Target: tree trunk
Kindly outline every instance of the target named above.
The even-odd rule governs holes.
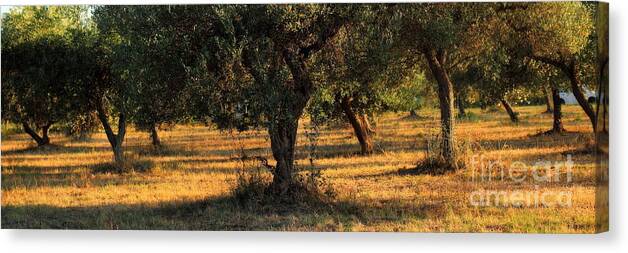
[[[551,92],[552,95],[554,108],[553,109],[553,126],[551,131],[549,132],[557,133],[561,133],[565,131],[562,121],[562,106],[560,100],[561,99],[559,93],[558,89],[554,87],[552,87]]]
[[[361,154],[368,155],[373,153],[373,143],[371,135],[372,131],[369,126],[367,117],[364,115],[358,116],[353,110],[350,105],[351,99],[346,97],[341,100],[341,106],[354,130],[356,136],[360,144],[361,148]]]
[[[544,89],[545,98],[546,106],[546,111],[543,113],[551,113],[553,112],[552,107],[552,97],[551,92],[548,92],[547,89]]]
[[[269,127],[269,132],[271,143],[271,148],[273,156],[277,163],[273,175],[273,184],[274,188],[285,192],[293,182],[295,151],[295,145],[297,136],[298,118],[294,120],[286,119],[288,120],[282,120]]]
[[[114,161],[116,168],[117,168],[122,171],[126,169],[124,165],[124,153],[123,148],[121,143],[120,143],[113,147],[112,148],[114,156]]]
[[[463,117],[466,116],[465,106],[465,102],[461,95],[459,93],[457,100],[458,107],[458,111],[459,117]]]
[[[445,68],[445,60],[446,56],[444,51],[437,51],[433,49],[425,51],[425,56],[431,71],[438,84],[438,92],[440,109],[442,138],[441,154],[444,159],[452,165],[452,168],[456,168],[456,154],[454,146],[454,119],[453,115],[454,105],[453,85],[449,78],[447,71]]]
[[[293,78],[293,83],[285,87],[290,101],[286,104],[282,104],[285,108],[277,108],[281,113],[277,114],[271,122],[269,129],[269,133],[271,141],[271,149],[274,157],[277,162],[273,177],[273,188],[280,190],[280,194],[283,194],[289,190],[294,181],[293,175],[294,171],[295,146],[297,135],[298,122],[310,98],[312,90],[314,89],[314,84],[310,78],[308,70],[305,63],[306,57],[297,53],[299,51],[292,47],[281,46],[277,45],[277,50],[282,53],[282,57],[288,68]]]
[[[50,142],[48,134],[49,133],[49,129],[52,124],[49,124],[45,125],[41,128],[42,132],[42,136],[39,136],[36,131],[32,129],[26,121],[23,121],[22,124],[24,130],[32,139],[36,141],[37,145],[40,146],[48,145]]]
[[[517,123],[518,121],[518,113],[514,112],[513,108],[511,106],[505,99],[501,99],[500,102],[507,112],[510,118],[513,123]]]
[[[578,63],[572,63],[567,67],[568,74],[570,81],[572,93],[573,93],[578,103],[584,111],[589,118],[593,128],[594,132],[596,128],[596,116],[594,111],[581,89],[581,81],[579,75]]]
[[[161,146],[161,142],[158,133],[158,129],[156,125],[153,125],[151,128],[151,132],[150,134],[153,146]]]
[[[361,114],[360,116],[361,120],[364,124],[365,125],[367,130],[370,135],[371,133],[371,135],[376,133],[376,130],[372,127],[370,122],[368,118],[370,117],[366,114]],[[371,113],[371,117],[374,118],[372,114]]]
[[[572,92],[578,103],[589,118],[593,128],[594,133],[595,132],[596,126],[596,116],[594,111],[592,107],[588,102],[581,89],[581,82],[579,74],[579,65],[575,57],[567,61],[558,61],[550,58],[537,56],[532,56],[532,58],[546,63],[554,66],[558,68],[564,72],[567,76],[569,78]]]
[[[322,33],[313,41],[309,39],[300,38],[286,39],[285,34],[278,33],[270,35],[274,45],[276,52],[280,53],[292,76],[292,85],[287,85],[285,90],[281,91],[289,101],[284,108],[276,108],[280,110],[280,119],[272,123],[269,132],[271,136],[271,147],[273,155],[277,162],[276,170],[273,180],[273,185],[279,186],[282,192],[289,190],[288,186],[293,183],[294,151],[297,135],[298,122],[308,102],[315,87],[315,83],[311,79],[309,71],[306,63],[309,57],[316,52],[322,49],[324,45],[336,35],[341,28],[349,20],[344,18],[336,18],[333,22],[327,25]]]
[[[42,127],[42,140],[43,145],[46,145],[50,143],[49,136],[49,129],[51,125],[52,124],[47,124],[43,126]]]
[[[118,132],[116,135],[113,131],[109,123],[108,117],[104,108],[101,101],[97,106],[97,115],[105,131],[108,140],[111,146],[114,157],[113,156],[113,161],[117,169],[121,170],[121,171],[125,170],[124,165],[124,158],[123,143],[126,131],[126,115],[121,112],[119,113],[118,124]]]
[[[410,110],[409,112],[409,116],[412,117],[418,117],[418,115],[416,111],[414,110]]]
[[[282,195],[288,192],[294,183],[293,172],[294,174],[295,147],[297,136],[297,131],[299,119],[303,112],[306,105],[309,100],[313,84],[309,78],[307,70],[303,60],[295,51],[298,51],[293,47],[280,46],[278,44],[275,49],[282,54],[275,55],[270,61],[270,71],[271,75],[264,75],[254,67],[253,56],[249,50],[244,51],[243,61],[244,65],[254,78],[256,83],[277,82],[284,82],[274,78],[277,71],[276,66],[280,66],[282,59],[288,67],[293,78],[292,82],[278,85],[282,92],[284,101],[269,115],[270,118],[268,127],[268,131],[271,143],[271,151],[276,164],[272,171],[273,175],[273,179],[270,189],[277,194]]]

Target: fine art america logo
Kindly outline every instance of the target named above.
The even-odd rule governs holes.
[[[481,207],[493,206],[498,207],[572,207],[573,192],[569,190],[554,191],[548,187],[542,187],[549,185],[567,185],[572,182],[573,172],[573,163],[571,155],[567,155],[566,160],[562,161],[546,161],[540,160],[531,165],[521,161],[516,161],[507,165],[499,159],[495,160],[488,159],[482,155],[474,155],[470,160],[470,180],[474,183],[479,184],[480,188],[470,193],[469,201],[472,206]],[[505,187],[509,190],[493,190]]]

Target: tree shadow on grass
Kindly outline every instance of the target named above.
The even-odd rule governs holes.
[[[360,145],[357,143],[347,143],[323,145],[317,147],[316,154],[317,158],[326,158],[355,157],[357,156],[362,157],[367,157],[370,155],[363,155],[360,151]],[[374,151],[371,155],[375,155],[385,153],[407,151],[418,151],[423,149],[424,143],[418,143],[415,141],[411,140],[409,141],[377,141],[375,146]],[[297,159],[303,159],[307,157],[306,152],[298,152],[296,155]],[[301,145],[297,146],[298,150],[305,150],[304,146]]]
[[[589,133],[575,132],[567,132],[560,134],[547,134],[540,132],[541,133],[529,135],[528,137],[504,140],[490,140],[480,141],[479,143],[483,149],[490,150],[494,150],[506,148],[524,149],[525,148],[552,147],[567,145],[573,146],[575,144],[580,145],[585,140],[591,136]]]
[[[162,170],[169,171],[178,171],[187,173],[202,174],[228,173],[236,173],[238,168],[233,168],[218,166],[219,167],[208,166],[208,164],[220,162],[227,162],[232,160],[228,159],[217,158],[218,159],[187,160],[170,162],[165,162],[159,163],[158,167]],[[193,168],[186,167],[195,164],[201,164],[201,166],[196,166]]]
[[[32,154],[48,154],[52,155],[67,154],[79,153],[99,151],[110,151],[111,149],[107,147],[77,147],[65,146],[58,144],[48,144],[43,146],[31,146],[23,149],[9,150],[1,152],[4,155],[9,155]]]
[[[103,163],[89,166],[55,166],[47,167],[25,166],[13,166],[6,170],[3,167],[2,176],[2,190],[12,190],[17,188],[30,189],[35,189],[45,187],[53,188],[58,187],[73,187],[77,188],[98,187],[109,185],[143,185],[153,183],[154,179],[143,177],[131,177],[127,175],[121,175],[117,176],[116,174],[100,176],[109,172],[103,171],[96,172],[95,168],[112,166],[108,163]],[[91,170],[79,170],[82,168],[91,168]]]
[[[141,156],[152,156],[156,157],[173,156],[182,156],[189,157],[193,156],[202,155],[203,152],[176,147],[175,145],[162,145],[158,146],[148,145],[144,145],[140,146],[135,146],[127,149]]]
[[[413,176],[430,175],[434,175],[432,174],[421,171],[414,166],[415,167],[407,167],[405,166],[396,170],[392,170],[384,172],[374,174],[360,175],[355,177],[355,178],[364,179],[371,179],[384,177],[405,176]]]
[[[71,185],[76,186],[76,185],[71,178],[78,176],[76,173],[59,173],[51,174],[29,173],[15,173],[11,174],[2,174],[2,190],[11,190],[17,188],[26,188],[31,189],[41,187],[58,187],[69,186]]]
[[[51,155],[72,154],[90,152],[111,152],[112,150],[110,146],[94,147],[87,147],[65,146],[62,144],[49,144],[42,146],[31,146],[21,149],[2,151],[2,155],[8,155],[33,154],[47,154]],[[125,152],[132,152],[142,156],[154,156],[158,157],[167,156],[190,156],[203,155],[205,152],[180,148],[175,145],[169,146],[170,145],[165,145],[158,147],[154,147],[151,145],[124,145]],[[228,150],[229,153],[234,151]]]
[[[243,208],[232,196],[226,196],[194,201],[177,201],[147,204],[121,205],[117,204],[81,207],[61,207],[46,205],[2,205],[1,226],[6,229],[57,229],[118,230],[182,230],[259,231],[271,230],[310,231],[339,231],[350,230],[355,225],[377,226],[382,223],[403,223],[413,220],[442,215],[442,207],[433,204],[417,206],[405,205],[400,201],[374,205],[366,203],[344,202],[339,201],[327,206],[317,206],[307,209],[276,206],[272,205],[257,209]]]
[[[123,175],[130,173],[148,173],[152,171],[156,166],[154,162],[150,160],[141,160],[131,159],[127,158],[121,168],[115,164],[111,163],[102,163],[90,166],[91,172],[93,174],[101,174],[114,173]]]

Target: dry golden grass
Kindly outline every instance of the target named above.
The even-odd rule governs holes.
[[[126,140],[127,157],[151,163],[155,167],[148,173],[112,174],[93,173],[94,168],[111,160],[111,153],[105,135],[100,132],[87,141],[73,141],[57,134],[51,139],[57,146],[37,149],[25,134],[2,135],[2,228],[144,229],[184,230],[279,230],[302,231],[380,231],[593,233],[595,228],[594,156],[583,148],[590,139],[591,128],[584,113],[576,106],[565,106],[565,128],[570,132],[559,136],[536,136],[551,126],[551,115],[541,113],[545,107],[518,107],[521,123],[512,125],[504,112],[485,113],[472,108],[475,118],[458,122],[457,138],[471,144],[473,155],[483,156],[487,160],[500,160],[507,165],[517,160],[532,165],[540,159],[551,161],[564,161],[569,153],[575,163],[572,182],[546,182],[499,180],[498,175],[491,175],[491,181],[481,182],[472,178],[480,170],[471,168],[452,174],[439,176],[417,175],[410,170],[424,157],[425,138],[436,131],[438,124],[437,111],[425,111],[420,119],[406,119],[400,114],[388,114],[378,119],[375,140],[378,151],[370,157],[358,156],[359,147],[349,127],[323,127],[319,138],[316,165],[338,193],[333,207],[311,210],[244,210],[230,196],[242,164],[237,158],[241,145],[249,156],[259,155],[271,158],[268,140],[264,131],[252,131],[234,135],[235,139],[227,133],[200,126],[178,126],[174,130],[161,132],[162,141],[168,147],[162,152],[151,151],[147,133],[131,131]],[[479,189],[512,192],[516,191],[548,193],[551,198],[561,192],[572,192],[572,206],[491,206],[477,207],[469,204],[470,194]],[[306,139],[301,128],[298,144],[298,164],[307,167],[305,148]],[[255,165],[250,161],[245,167]]]

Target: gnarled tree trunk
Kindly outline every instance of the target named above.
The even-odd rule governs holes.
[[[50,144],[49,135],[49,129],[52,124],[53,123],[49,123],[41,127],[42,134],[40,137],[39,135],[36,131],[32,129],[26,121],[23,121],[22,124],[24,131],[34,140],[35,140],[38,146],[42,146]]]
[[[274,157],[277,163],[274,173],[272,187],[281,191],[282,193],[288,191],[293,182],[295,149],[297,134],[298,122],[310,98],[314,85],[309,76],[309,72],[305,64],[306,56],[297,53],[297,49],[293,47],[281,47],[277,46],[282,55],[283,59],[291,73],[294,83],[285,87],[292,95],[290,103],[284,105],[286,108],[278,108],[285,113],[276,116],[269,127],[269,133],[271,141],[271,149]]]
[[[500,101],[503,107],[504,107],[510,118],[513,123],[517,123],[519,121],[518,117],[518,113],[514,112],[513,108],[511,106],[505,99],[501,99]]]
[[[448,73],[445,67],[445,63],[446,53],[442,50],[429,49],[424,52],[427,61],[431,71],[438,84],[438,91],[440,111],[441,121],[441,135],[442,139],[441,154],[446,161],[450,162],[452,168],[456,168],[456,154],[454,146],[454,117],[453,113],[454,109],[454,103],[453,85],[449,78]]]
[[[552,87],[551,92],[552,95],[554,108],[553,109],[553,126],[551,131],[550,129],[550,132],[557,133],[561,133],[565,131],[562,121],[562,109],[561,100],[558,89],[554,87]]]
[[[372,154],[373,152],[372,130],[369,125],[368,118],[364,115],[356,115],[356,114],[351,107],[351,99],[348,97],[344,97],[341,102],[341,106],[343,110],[354,130],[356,136],[360,144],[361,148],[361,154],[366,155]]]
[[[273,178],[273,187],[285,193],[294,182],[293,176],[294,170],[294,155],[298,123],[315,87],[310,75],[306,62],[312,54],[322,49],[325,44],[336,35],[343,25],[350,20],[340,16],[334,16],[330,21],[320,25],[326,28],[321,32],[304,31],[303,36],[291,37],[286,37],[284,33],[274,33],[269,35],[273,41],[274,50],[281,55],[283,62],[287,65],[292,77],[292,83],[283,87],[288,96],[286,103],[281,106],[285,108],[276,108],[284,115],[276,115],[275,119],[271,119],[269,130],[273,155],[277,162]],[[264,81],[261,75],[253,74],[258,81]],[[307,36],[311,34],[319,36]]]
[[[593,128],[594,132],[596,128],[596,117],[595,112],[582,91],[581,86],[582,88],[581,81],[579,75],[579,68],[578,64],[574,62],[574,63],[569,64],[565,70],[566,71],[570,81],[571,87],[572,92],[578,103],[589,118]]]
[[[296,119],[284,119],[270,126],[269,132],[271,143],[271,148],[273,156],[277,163],[275,169],[273,177],[273,184],[275,188],[284,191],[288,188],[293,181],[295,153],[295,145],[297,137],[298,118]]]
[[[97,106],[97,115],[105,131],[108,140],[112,148],[113,156],[113,160],[115,165],[117,169],[121,170],[125,170],[124,165],[124,158],[123,143],[126,132],[126,114],[122,112],[119,113],[118,120],[118,134],[114,133],[109,122],[108,117],[104,108],[104,107],[101,101]]]

